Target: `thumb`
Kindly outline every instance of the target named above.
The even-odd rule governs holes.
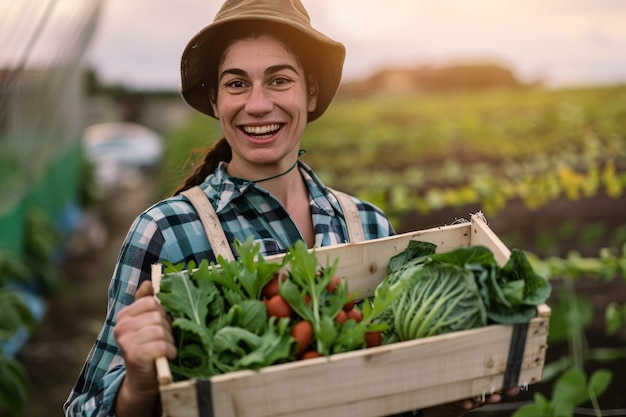
[[[152,286],[152,282],[149,280],[145,280],[147,281],[142,282],[138,288],[135,295],[135,300],[136,300],[143,297],[150,296],[154,295],[154,291]]]

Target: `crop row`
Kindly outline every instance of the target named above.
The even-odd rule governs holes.
[[[519,90],[394,97],[376,97],[335,102],[324,116],[309,126],[302,143],[307,152],[301,159],[314,168],[325,183],[371,201],[395,216],[408,211],[428,212],[451,206],[479,204],[486,213],[498,212],[511,198],[522,199],[531,210],[562,196],[573,199],[592,195],[601,190],[613,196],[620,195],[626,182],[626,126],[622,122],[626,117],[626,86],[572,90]],[[165,194],[173,189],[193,163],[198,163],[202,152],[189,154],[189,149],[203,150],[220,135],[217,123],[199,117],[170,135],[167,145]]]

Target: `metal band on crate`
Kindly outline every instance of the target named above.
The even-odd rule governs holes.
[[[211,383],[210,379],[195,379],[196,394],[198,410],[198,417],[214,417],[212,396]]]
[[[519,385],[519,378],[523,361],[526,341],[528,330],[528,323],[519,323],[513,325],[513,326],[506,368],[505,371],[503,383],[503,388],[506,389],[514,387]]]

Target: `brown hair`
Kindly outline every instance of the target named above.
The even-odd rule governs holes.
[[[223,60],[224,53],[231,44],[238,40],[257,37],[261,34],[270,34],[282,42],[286,49],[298,56],[307,78],[310,92],[317,91],[317,77],[318,64],[307,53],[308,42],[304,36],[295,30],[279,25],[267,25],[252,20],[249,25],[225,25],[219,29],[219,36],[215,37],[216,41],[211,47],[218,51]],[[208,150],[202,162],[196,166],[179,187],[175,189],[172,195],[176,195],[203,182],[207,176],[213,173],[221,161],[229,162],[232,157],[232,149],[223,136]],[[217,81],[217,68],[204,68],[205,77],[204,82],[208,87],[207,100],[216,101]],[[199,152],[193,149],[192,154]]]
[[[177,187],[172,194],[172,197],[184,191],[202,183],[207,177],[215,171],[221,161],[229,162],[232,157],[232,149],[224,137],[222,137],[207,151],[201,163],[195,166],[189,175],[185,179],[182,184]],[[197,152],[195,149],[192,153]]]

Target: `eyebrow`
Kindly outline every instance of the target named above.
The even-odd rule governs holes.
[[[264,72],[265,76],[284,70],[290,70],[297,74],[297,70],[291,65],[287,64],[279,64],[281,65],[276,65],[268,67]],[[222,79],[226,74],[230,74],[244,77],[247,76],[247,72],[243,70],[236,68],[229,68],[231,69],[226,69],[221,73],[219,78]]]

